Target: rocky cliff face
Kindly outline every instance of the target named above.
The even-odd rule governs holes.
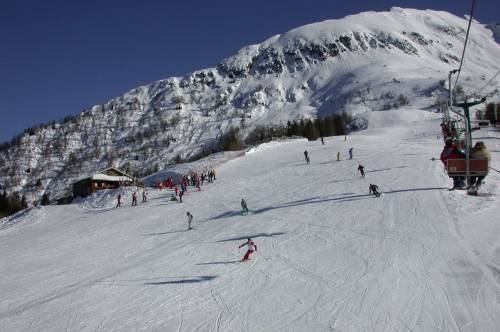
[[[458,66],[465,36],[467,21],[444,12],[394,8],[389,12],[369,12],[304,26],[242,49],[235,55],[224,60],[214,67],[193,72],[182,77],[172,77],[139,87],[104,104],[91,107],[75,117],[29,129],[1,149],[0,156],[0,186],[10,191],[21,191],[35,198],[48,191],[53,199],[66,195],[73,181],[105,167],[112,165],[140,175],[148,174],[175,162],[211,152],[216,146],[218,137],[232,127],[239,126],[243,136],[259,125],[271,125],[302,117],[312,117],[345,111],[354,113],[399,107],[408,102],[417,106],[426,106],[434,102],[448,71]],[[500,55],[500,47],[491,36],[491,32],[479,23],[473,23],[468,57],[462,76],[466,93],[482,85],[497,68]],[[492,88],[499,87],[495,80]]]

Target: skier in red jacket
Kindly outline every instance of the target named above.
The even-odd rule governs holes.
[[[239,246],[239,248],[240,248],[246,245],[248,246],[248,249],[242,260],[242,262],[250,259],[250,255],[255,251],[257,251],[257,247],[253,241],[252,242],[251,238],[248,238],[247,242],[246,242]]]

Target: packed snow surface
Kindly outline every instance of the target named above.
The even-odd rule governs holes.
[[[117,191],[105,191],[71,205],[40,207],[0,221],[0,331],[396,331],[498,331],[500,324],[500,205],[498,199],[500,174],[491,171],[477,198],[460,191],[448,191],[452,181],[444,174],[441,162],[431,160],[439,155],[443,143],[439,136],[439,117],[431,113],[414,110],[379,112],[368,114],[369,129],[347,137],[326,138],[325,144],[300,140],[272,144],[218,166],[216,182],[203,186],[201,192],[188,191],[182,203],[170,202],[170,191],[149,190],[149,202],[130,207],[130,188],[122,191],[126,199],[122,208],[114,208]],[[500,134],[483,128],[474,134],[487,144],[493,157],[492,166],[499,170]],[[259,248],[248,263],[239,262],[245,251],[238,248],[250,236]],[[379,198],[368,196],[369,183],[377,184],[384,194]],[[240,201],[244,197],[252,213],[240,215]],[[187,210],[194,214],[194,230],[187,231]],[[365,166],[366,178],[361,178],[356,170],[359,163]],[[307,148],[312,164],[304,164],[303,153]],[[354,147],[354,160],[347,160],[347,150]],[[336,156],[340,150],[342,161],[336,162]]]

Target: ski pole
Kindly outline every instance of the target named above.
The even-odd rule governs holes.
[[[489,168],[491,169],[499,173],[500,173],[500,171],[492,167]]]
[[[266,261],[270,259],[269,258],[262,254],[258,251],[256,251],[259,255],[263,257]]]

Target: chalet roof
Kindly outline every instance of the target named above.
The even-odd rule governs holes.
[[[95,174],[105,174],[109,171],[111,170],[117,173],[121,174],[121,176],[130,177],[128,178],[134,179],[136,178],[116,168],[112,167],[109,167],[105,169],[100,171],[97,173]]]
[[[111,182],[135,182],[136,178],[118,169],[111,167],[110,167],[96,173],[91,176],[85,178],[78,181],[82,181],[87,179],[104,181]],[[115,173],[120,175],[108,175],[109,171],[111,171]]]
[[[133,182],[134,180],[135,179],[129,176],[112,176],[100,173],[96,173],[98,174],[94,174],[91,178],[93,180],[97,180],[115,182]]]

